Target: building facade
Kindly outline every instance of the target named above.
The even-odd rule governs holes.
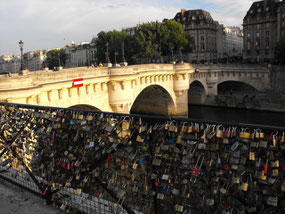
[[[136,24],[138,25],[135,27],[122,27],[122,32],[126,32],[128,35],[132,36],[136,35],[135,34],[138,30],[140,26],[140,24]]]
[[[66,46],[63,48],[66,55],[66,61],[65,66],[70,68],[73,67],[90,66],[95,64],[96,58],[96,53],[97,51],[95,43],[95,38],[93,38],[91,42],[83,42],[74,44],[74,43],[71,44]]]
[[[26,66],[27,69],[31,71],[35,71],[44,69],[45,65],[46,66],[44,62],[45,62],[46,58],[46,51],[38,50],[36,51],[32,51],[25,53],[23,57],[24,57],[24,62]]]
[[[285,38],[285,2],[283,1],[281,5],[278,7],[277,12],[277,41],[279,41],[283,38]]]
[[[20,56],[8,55],[4,55],[0,57],[0,74],[4,74],[19,73],[21,68],[21,60]]]
[[[279,0],[264,0],[262,1],[254,2],[251,6],[243,20],[244,32],[244,46],[243,57],[244,61],[258,62],[263,61],[267,62],[270,61],[274,61],[274,50],[276,43],[280,38],[282,34],[281,28],[283,19],[282,17],[284,13],[284,2],[280,2]]]
[[[188,54],[187,58],[190,62],[194,60],[201,61],[201,60],[206,61],[213,61],[223,57],[223,25],[221,25],[216,21],[214,21],[209,12],[202,10],[189,10],[187,11],[182,8],[181,12],[177,13],[174,20],[182,24],[184,29],[186,33],[190,34],[194,41],[193,52]]]
[[[232,26],[234,27],[225,27],[224,30],[224,34],[223,47],[224,57],[242,57],[243,43],[243,34],[242,30],[238,27]]]

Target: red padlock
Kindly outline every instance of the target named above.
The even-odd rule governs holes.
[[[264,174],[265,176],[268,172],[268,160],[267,160],[265,165],[264,168]]]
[[[107,157],[107,162],[112,162],[113,161],[113,157],[112,156],[108,156],[110,157]]]
[[[285,172],[285,164],[283,164],[282,167],[282,171]]]

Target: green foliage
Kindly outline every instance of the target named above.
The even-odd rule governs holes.
[[[136,53],[133,57],[136,62],[146,63],[155,61],[159,60],[163,56],[169,56],[173,53],[171,52],[178,53],[181,49],[189,52],[192,50],[186,34],[183,29],[182,25],[175,21],[170,20],[162,23],[156,22],[152,22],[141,25],[138,31],[135,36],[135,39],[137,43],[138,48]]]
[[[276,44],[275,51],[275,59],[281,64],[285,64],[285,37],[284,37]]]
[[[180,49],[186,52],[192,52],[192,38],[184,32],[183,28],[181,24],[175,21],[167,21],[162,23],[158,22],[153,22],[142,24],[138,29],[134,36],[127,35],[127,32],[119,32],[115,30],[113,31],[105,32],[101,31],[97,36],[96,42],[97,52],[97,62],[106,62],[106,45],[108,41],[109,47],[109,56],[110,60],[114,63],[114,57],[116,51],[118,53],[117,62],[122,62],[122,52],[121,46],[123,42],[125,44],[124,48],[125,58],[129,64],[137,64],[148,63],[161,60],[162,56],[171,56],[172,51],[178,55]]]
[[[122,60],[122,43],[124,42],[125,55],[126,59],[129,55],[131,48],[131,39],[129,35],[128,36],[126,32],[120,32],[115,30],[113,31],[105,32],[101,31],[97,36],[96,43],[98,58],[98,62],[106,62],[106,52],[107,50],[106,45],[108,42],[109,57],[112,63],[113,62],[115,61],[115,53],[117,53],[117,62],[121,62]]]
[[[47,65],[49,69],[53,69],[54,67],[65,66],[66,56],[66,55],[63,50],[59,49],[54,49],[52,50],[47,53],[47,60],[46,58]]]

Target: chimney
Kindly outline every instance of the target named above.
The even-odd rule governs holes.
[[[184,17],[184,13],[187,11],[185,9],[181,9],[181,13],[182,19]]]
[[[266,8],[268,1],[269,0],[264,0],[264,10]]]

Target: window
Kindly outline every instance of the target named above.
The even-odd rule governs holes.
[[[250,10],[250,12],[252,15],[254,11],[252,10]]]
[[[204,41],[204,36],[201,36],[201,41]]]
[[[270,23],[267,23],[266,26],[268,29],[270,27]]]
[[[269,11],[269,7],[266,7],[266,11]]]
[[[259,8],[258,10],[259,14],[261,12],[261,8]]]
[[[194,16],[192,16],[192,20],[196,20],[196,17]]]
[[[247,54],[250,55],[250,50],[247,50]]]
[[[266,31],[266,37],[269,37],[269,31]]]
[[[269,55],[269,50],[267,48],[265,51],[265,55]]]
[[[257,23],[256,28],[259,29],[260,27],[259,23],[258,25]]]
[[[203,19],[203,16],[201,15],[198,17],[201,19]]]
[[[260,35],[260,33],[258,31],[256,34],[256,37],[259,37]]]
[[[203,43],[201,43],[201,51],[204,51],[205,49],[205,44]]]
[[[266,38],[265,40],[265,44],[266,48],[269,48],[269,38]]]
[[[250,49],[250,41],[248,41],[247,45],[247,49]]]
[[[248,33],[247,36],[247,38],[250,38],[250,33]]]

